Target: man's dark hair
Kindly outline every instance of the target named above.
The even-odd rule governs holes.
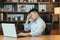
[[[39,15],[38,9],[34,8],[30,10],[29,13],[30,14],[32,12],[37,12]]]

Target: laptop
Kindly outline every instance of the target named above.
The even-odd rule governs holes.
[[[17,38],[9,37],[3,37],[3,40],[17,40]]]
[[[15,24],[13,23],[1,23],[2,28],[3,32],[4,37],[5,36],[12,37],[17,37],[15,38],[19,37],[23,37],[21,36],[17,36],[16,27],[15,29]]]

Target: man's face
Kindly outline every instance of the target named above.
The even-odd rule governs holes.
[[[39,13],[35,12],[31,12],[31,14],[30,12],[31,18],[34,22],[36,20],[38,15],[37,14]]]

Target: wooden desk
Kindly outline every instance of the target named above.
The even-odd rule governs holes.
[[[49,36],[50,35],[45,36],[33,37],[29,37],[17,38],[5,37],[1,35],[0,36],[0,40],[60,40],[60,35],[51,35]]]

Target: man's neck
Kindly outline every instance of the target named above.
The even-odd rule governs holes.
[[[39,19],[39,16],[38,16],[36,20]]]
[[[39,19],[39,16],[38,16],[35,21]]]

